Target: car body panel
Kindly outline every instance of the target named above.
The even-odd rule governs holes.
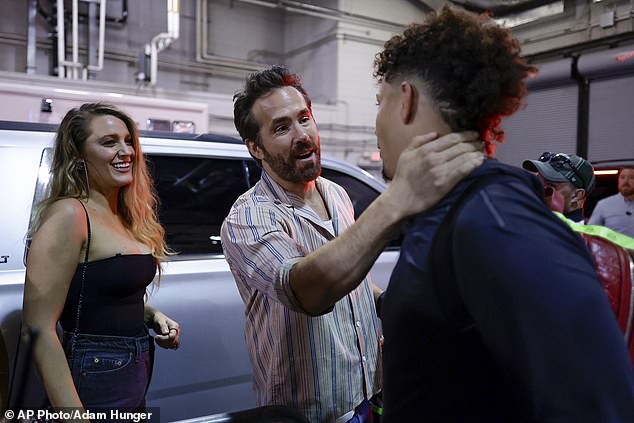
[[[149,407],[160,407],[161,421],[170,421],[255,407],[255,397],[252,388],[252,372],[244,337],[245,308],[223,254],[183,254],[172,257],[164,264],[159,288],[151,293],[148,302],[181,324],[181,347],[176,351],[157,348],[153,375],[147,398]],[[3,203],[0,209],[0,256],[7,256],[7,262],[0,264],[0,350],[4,346],[7,363],[0,363],[0,406],[5,405],[8,372],[13,370],[20,323],[25,268],[24,259],[27,233],[37,188],[40,196],[43,189],[41,182],[47,178],[46,158],[40,167],[45,151],[49,160],[54,137],[54,127],[35,124],[9,125],[0,121],[0,180],[4,181],[2,188]],[[205,141],[185,136],[181,139],[171,133],[169,138],[146,134],[140,138],[144,153],[149,157],[213,158],[252,161],[243,143],[205,135]],[[324,167],[362,184],[377,195],[386,186],[357,167],[325,157],[321,161]],[[392,250],[382,253],[373,269],[373,280],[385,289],[399,252]],[[31,368],[22,405],[40,406],[43,398],[42,390]]]

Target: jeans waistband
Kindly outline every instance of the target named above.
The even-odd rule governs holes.
[[[142,334],[134,337],[98,335],[68,332],[64,331],[63,336],[63,341],[64,349],[67,355],[71,355],[71,349],[80,349],[84,351],[104,350],[102,349],[128,351],[132,352],[136,358],[142,353],[150,350],[153,343],[153,338],[148,334]]]
[[[334,423],[348,423],[353,416],[354,416],[354,410],[351,411],[337,418]]]
[[[368,399],[364,399],[355,409],[343,415],[336,419],[334,423],[372,423],[372,405]]]

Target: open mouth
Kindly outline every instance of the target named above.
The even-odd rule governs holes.
[[[124,172],[129,170],[131,166],[131,162],[118,162],[120,163],[115,163],[111,165],[116,169],[116,170]]]
[[[312,157],[312,156],[315,151],[311,149],[300,154],[297,154],[295,155],[296,159],[300,160],[304,160],[309,158]]]

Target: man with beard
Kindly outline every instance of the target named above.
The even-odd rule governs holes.
[[[634,237],[634,167],[627,167],[620,169],[618,177],[618,189],[619,193],[599,201],[596,206],[588,223],[592,225],[601,225],[605,226],[630,237]]]
[[[284,405],[297,408],[315,423],[356,421],[369,412],[369,399],[381,389],[381,368],[380,330],[375,308],[379,288],[372,290],[367,273],[403,218],[432,206],[459,180],[482,162],[481,143],[466,143],[478,138],[474,133],[450,134],[436,140],[436,133],[415,137],[399,162],[394,181],[365,211],[356,224],[351,201],[342,187],[320,177],[320,143],[308,96],[297,76],[277,65],[249,76],[243,91],[234,96],[234,122],[250,153],[263,170],[261,180],[235,202],[221,229],[223,249],[246,307],[246,340],[254,372],[254,387],[258,405]]]

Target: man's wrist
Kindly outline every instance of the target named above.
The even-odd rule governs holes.
[[[149,326],[153,323],[155,314],[156,314],[156,310],[152,307],[148,305],[145,305],[144,310],[144,323]]]
[[[407,214],[402,208],[403,201],[395,191],[394,187],[391,185],[380,195],[379,195],[373,204],[378,208],[378,211],[381,216],[382,220],[390,226],[396,225],[408,216]]]

